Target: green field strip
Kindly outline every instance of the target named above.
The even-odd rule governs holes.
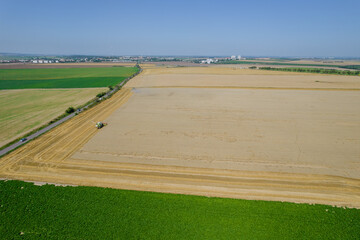
[[[360,210],[319,205],[300,204],[266,201],[257,201],[170,194],[123,190],[94,187],[57,187],[53,185],[36,186],[31,183],[16,181],[0,181],[0,233],[2,238],[7,239],[25,238],[30,239],[199,239],[360,239]]]
[[[113,86],[120,83],[137,72],[137,68],[133,67],[107,67],[105,68],[79,68],[57,69],[0,69],[0,89],[4,90],[7,89],[32,89],[55,88],[91,88]]]
[[[56,88],[95,88],[102,87],[113,86],[122,82],[127,77],[88,77],[84,78],[70,78],[58,79],[36,80],[0,80],[0,89],[6,90],[7,89],[33,89]]]

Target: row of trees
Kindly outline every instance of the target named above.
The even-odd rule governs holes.
[[[102,99],[110,97],[113,93],[120,89],[122,88],[118,85],[112,86],[110,85],[108,86],[109,90],[108,92],[101,92],[96,95],[96,99],[92,99],[84,105],[88,105],[92,102],[93,103],[97,103],[101,101],[100,98],[105,97]],[[138,63],[134,66],[139,70],[133,74],[129,77],[124,80],[126,82],[140,73],[142,70],[139,64]],[[76,110],[75,108],[71,106],[65,112],[66,115],[75,112]],[[115,91],[113,92],[110,91],[114,90],[115,88]],[[116,67],[118,66],[114,66],[112,67]],[[50,122],[51,123],[55,121]],[[80,106],[79,109],[81,108]]]
[[[360,76],[360,71],[339,70],[333,69],[314,68],[281,68],[263,67],[259,67],[259,69],[264,70],[282,71],[297,72],[315,73],[326,74],[332,74],[345,75],[356,76]]]

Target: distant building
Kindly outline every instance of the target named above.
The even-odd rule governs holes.
[[[213,63],[215,61],[212,59],[207,59],[206,62],[208,64]]]
[[[234,54],[232,57],[231,55],[231,60],[236,60],[236,56]]]
[[[242,58],[241,55],[238,55],[237,58],[239,60],[243,59]]]
[[[202,60],[201,63],[204,64],[210,64],[214,62],[216,62],[212,59],[205,59],[207,60]]]
[[[32,63],[36,63],[37,65],[38,61],[39,60],[32,60]]]
[[[38,63],[43,63],[43,60],[38,60]]]

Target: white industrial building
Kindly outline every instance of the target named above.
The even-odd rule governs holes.
[[[204,60],[201,61],[202,64],[210,64],[218,61],[216,59],[214,62],[214,59],[209,59],[211,58]]]

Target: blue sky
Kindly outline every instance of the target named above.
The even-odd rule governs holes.
[[[310,57],[315,56],[360,57],[360,0],[344,0],[340,1],[322,0],[282,1],[284,0],[230,1],[224,0],[162,1],[156,0],[152,1],[70,0],[47,1],[39,0],[34,1],[24,0],[0,0],[0,52],[55,54],[139,55],[231,55],[238,54],[252,56],[291,56]]]

